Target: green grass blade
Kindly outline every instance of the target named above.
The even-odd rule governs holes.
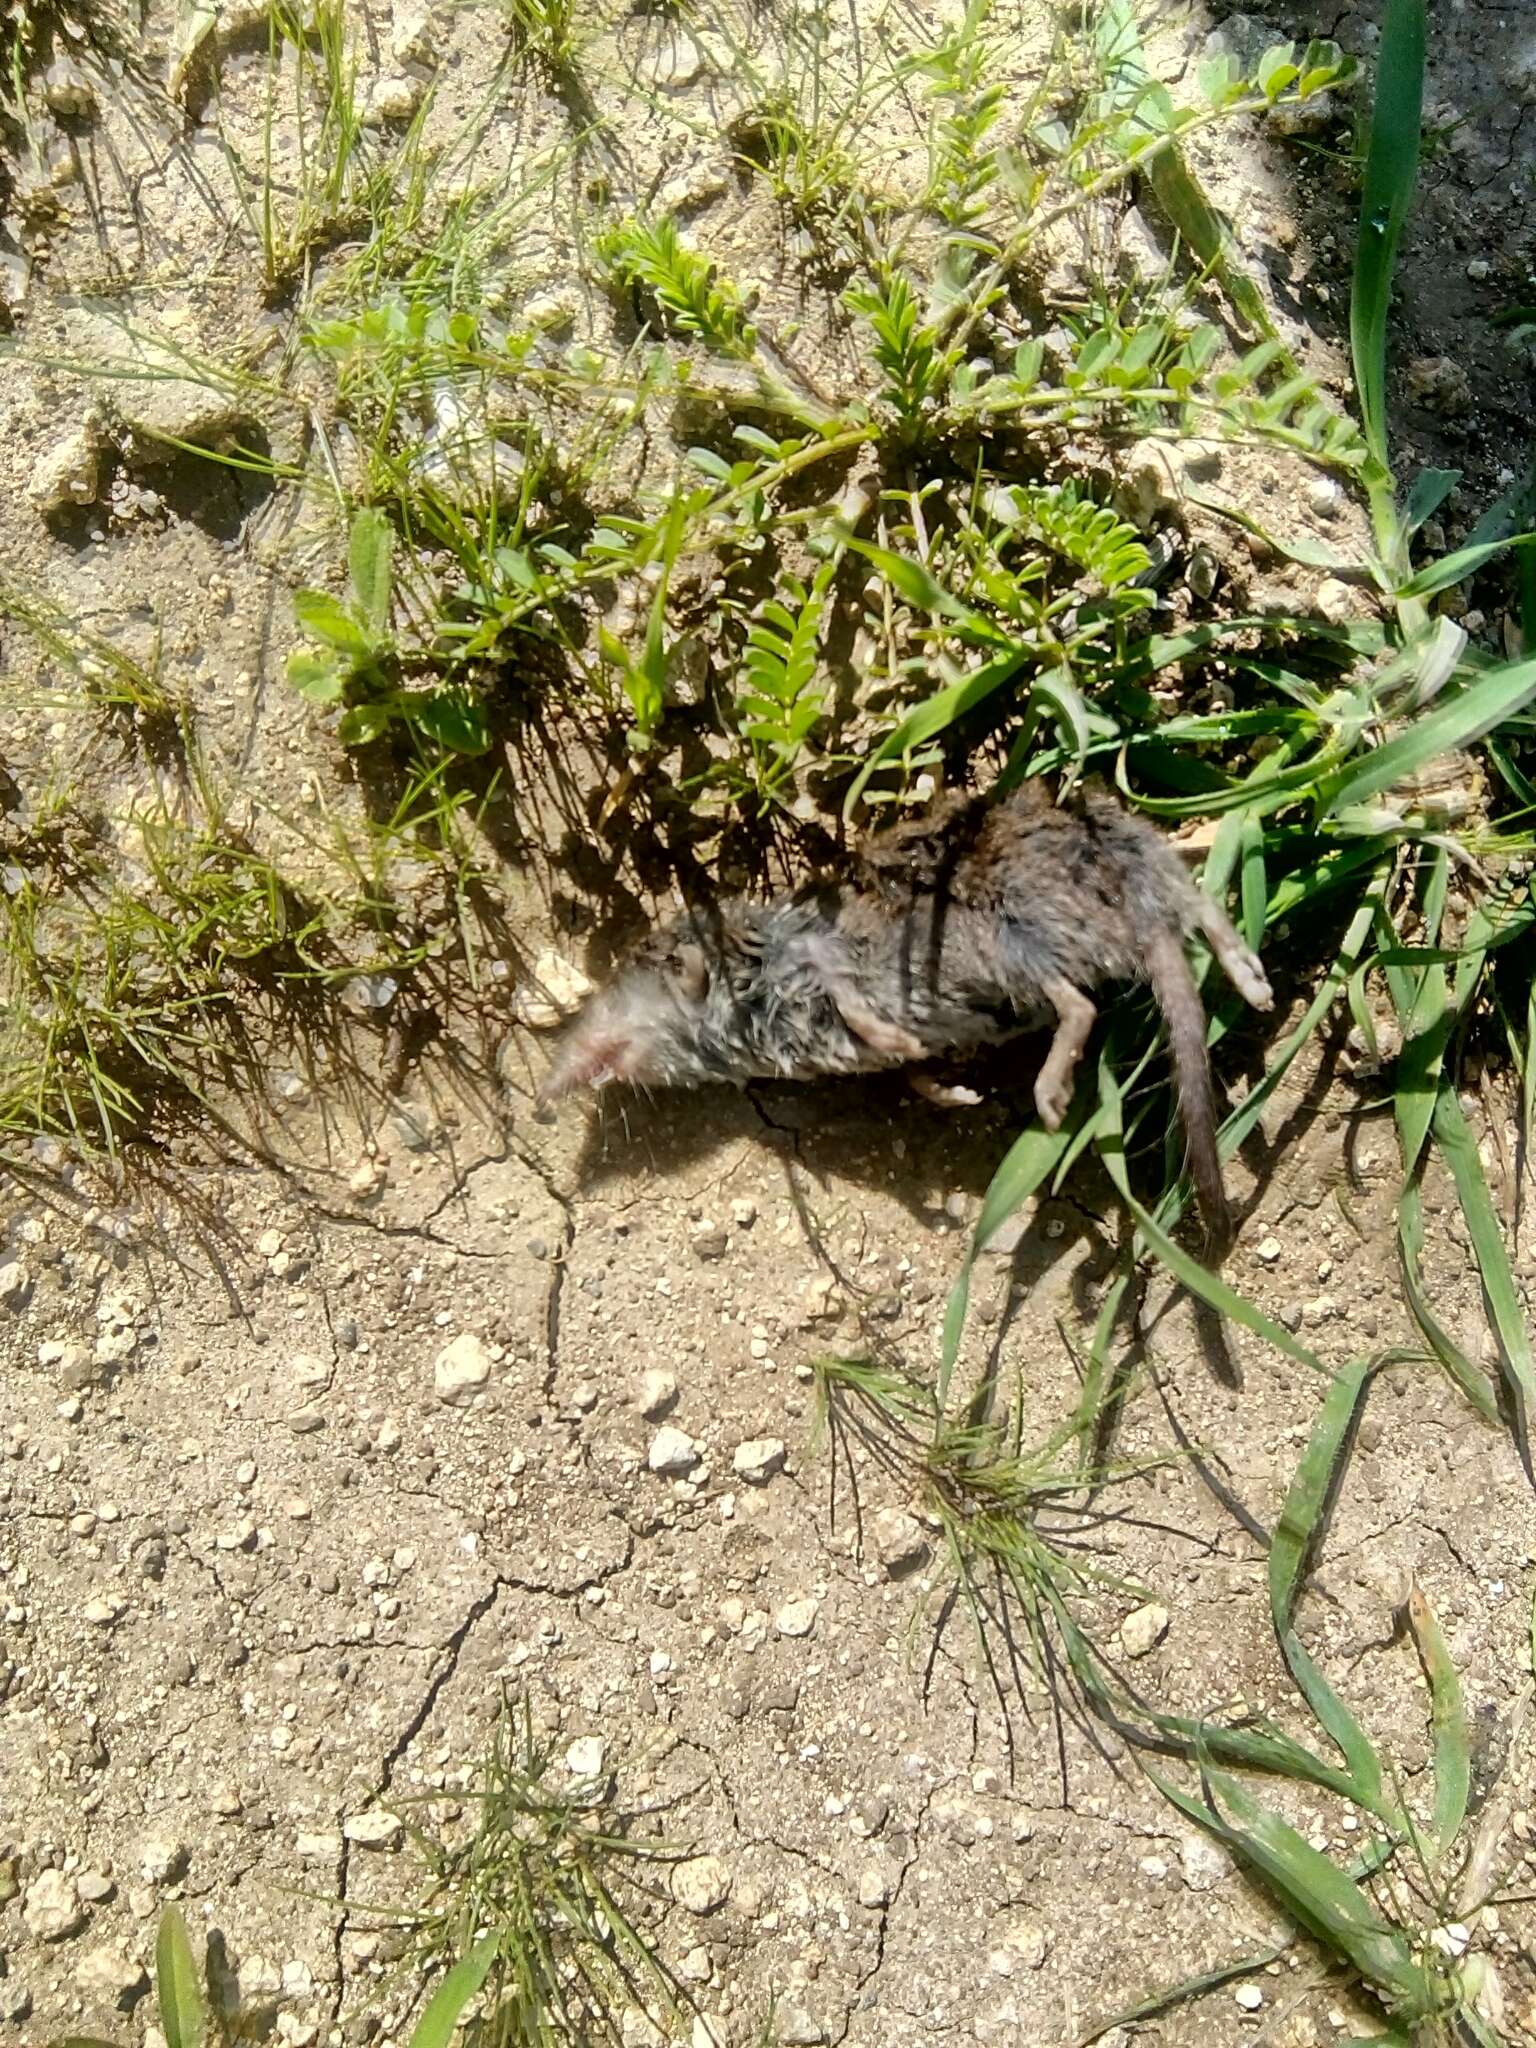
[[[909,712],[873,752],[854,780],[844,804],[844,817],[851,816],[869,780],[880,768],[952,726],[1009,681],[1025,663],[1029,651],[1019,648],[996,653],[971,675],[931,696]]]
[[[1323,1675],[1295,1633],[1294,1614],[1302,1576],[1342,1474],[1348,1437],[1375,1370],[1367,1361],[1353,1361],[1336,1375],[1329,1387],[1271,1539],[1268,1570],[1272,1618],[1285,1660],[1318,1720],[1344,1756],[1357,1786],[1358,1803],[1385,1818],[1381,1764],[1363,1729]]]
[[[1462,471],[1427,467],[1420,471],[1409,491],[1403,510],[1403,522],[1409,534],[1416,533],[1434,514],[1461,479]]]
[[[943,587],[923,563],[872,542],[861,540],[844,526],[833,525],[834,539],[870,560],[904,601],[919,609],[950,618],[993,646],[1006,641],[1006,634],[988,618]]]
[[[1435,1764],[1434,1826],[1438,1860],[1446,1858],[1465,1819],[1470,1791],[1471,1752],[1469,1727],[1459,1678],[1430,1603],[1416,1584],[1408,1597],[1408,1619],[1430,1691]]]
[[[1055,1618],[1073,1675],[1094,1710],[1127,1741],[1141,1748],[1201,1763],[1215,1761],[1249,1770],[1306,1782],[1352,1801],[1355,1788],[1346,1773],[1318,1757],[1282,1729],[1269,1724],[1228,1727],[1184,1716],[1157,1712],[1141,1700],[1129,1701],[1108,1682],[1098,1657],[1062,1602],[1055,1604]]]
[[[1466,546],[1427,565],[1399,587],[1395,594],[1400,598],[1422,597],[1435,594],[1462,581],[1504,548],[1515,547],[1521,550],[1523,563],[1529,556],[1532,542],[1536,542],[1536,534],[1522,533],[1504,539]]]
[[[1512,1272],[1501,1226],[1492,1201],[1475,1141],[1463,1115],[1453,1086],[1448,1082],[1441,1088],[1433,1116],[1434,1141],[1452,1174],[1466,1227],[1477,1262],[1485,1301],[1499,1346],[1502,1377],[1510,1400],[1518,1449],[1530,1467],[1530,1417],[1536,1405],[1536,1359],[1533,1355],[1530,1332]]]
[[[1386,393],[1386,332],[1398,245],[1416,185],[1421,135],[1425,55],[1425,0],[1385,0],[1364,177],[1350,313],[1354,372],[1367,446],[1382,469],[1389,472]]]
[[[500,1950],[500,1939],[495,1936],[486,1936],[450,1969],[422,2014],[411,2035],[407,2048],[446,2048],[465,2009],[481,1988]]]
[[[1442,695],[1432,708],[1387,742],[1355,760],[1324,784],[1322,812],[1327,816],[1387,789],[1443,754],[1463,748],[1520,712],[1536,697],[1536,656],[1496,667],[1453,694]]]
[[[996,1171],[984,1197],[970,1245],[950,1295],[945,1314],[938,1399],[942,1410],[958,1353],[968,1308],[970,1283],[975,1261],[1005,1222],[1026,1202],[1053,1173],[1073,1135],[1076,1119],[1070,1117],[1060,1131],[1052,1133],[1033,1123],[1015,1142]]]
[[[181,1910],[174,1905],[166,1907],[159,1924],[156,1945],[156,1984],[160,2025],[169,2048],[201,2048],[205,2037],[206,2016],[199,1976]]]
[[[1228,221],[1210,203],[1176,145],[1170,143],[1147,156],[1142,171],[1165,218],[1200,264],[1215,273],[1240,318],[1255,332],[1273,340],[1276,331],[1263,298],[1244,264]],[[1096,17],[1095,42],[1107,76],[1122,98],[1133,106],[1152,82],[1146,63],[1135,9],[1124,0],[1109,0]]]
[[[1420,1265],[1423,1247],[1422,1201],[1417,1180],[1412,1178],[1401,1191],[1398,1202],[1398,1243],[1405,1295],[1416,1322],[1435,1357],[1462,1394],[1487,1422],[1497,1424],[1500,1419],[1497,1404],[1487,1379],[1444,1328],[1435,1313],[1424,1285]]]
[[[1282,1819],[1253,1800],[1241,1783],[1227,1774],[1210,1769],[1204,1776],[1208,1805],[1161,1787],[1181,1810],[1212,1832],[1264,1883],[1283,1908],[1334,1955],[1348,1961],[1394,2015],[1408,2021],[1428,2017],[1435,2009],[1434,1984],[1424,1966],[1415,1960],[1406,1936],[1382,1917],[1359,1887]]]
[[[1326,1370],[1317,1358],[1282,1326],[1274,1322],[1176,1243],[1130,1191],[1123,1157],[1101,1143],[1099,1153],[1148,1246],[1181,1284],[1228,1319],[1251,1331],[1296,1361],[1321,1374]]]
[[[1255,1974],[1286,1953],[1288,1942],[1191,1977],[1157,1992],[1095,2025],[1077,2038],[1073,2048],[1091,2048],[1106,2035],[1164,2015],[1176,2007],[1202,1997],[1232,1982]]]
[[[354,515],[349,538],[349,570],[352,589],[359,609],[376,641],[388,631],[392,589],[391,561],[393,545],[393,530],[384,515],[375,508],[365,508]]]

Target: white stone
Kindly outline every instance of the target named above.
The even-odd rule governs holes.
[[[1256,2012],[1261,2009],[1264,2001],[1262,1989],[1255,1984],[1245,1984],[1238,1986],[1234,1994],[1235,2002],[1240,2009],[1246,2012]]]
[[[1227,1852],[1204,1833],[1190,1832],[1181,1837],[1179,1847],[1180,1868],[1185,1885],[1194,1892],[1208,1892],[1222,1881],[1232,1869],[1232,1862]]]
[[[30,1291],[30,1277],[25,1266],[18,1260],[10,1260],[0,1264],[0,1303],[11,1308],[18,1308],[24,1304]]]
[[[781,2000],[774,2007],[775,2041],[783,2048],[815,2048],[828,2039],[826,2029],[805,2006],[795,2001]]]
[[[569,289],[554,288],[533,295],[525,303],[522,316],[526,325],[538,331],[556,334],[567,332],[573,327],[581,309],[581,302],[575,293]]]
[[[812,1596],[784,1603],[774,1616],[774,1625],[780,1635],[791,1638],[807,1637],[815,1628],[820,1603]]]
[[[593,983],[580,967],[557,952],[547,949],[536,957],[530,978],[516,993],[511,1010],[516,1020],[532,1030],[551,1030],[559,1027],[592,991]]]
[[[142,1964],[132,1958],[120,1947],[108,1945],[90,1951],[82,1958],[74,1973],[77,1988],[89,1999],[100,1999],[115,2007],[124,2005],[147,1984],[147,1976]]]
[[[604,1739],[594,1734],[575,1739],[568,1747],[565,1758],[566,1767],[575,1777],[595,1778],[603,1771],[606,1749]]]
[[[741,1477],[753,1484],[762,1485],[781,1469],[785,1461],[786,1447],[783,1441],[775,1438],[759,1438],[745,1441],[737,1447],[733,1457],[733,1469]]]
[[[185,1844],[173,1838],[153,1837],[144,1843],[139,1853],[138,1865],[141,1876],[150,1884],[166,1884],[176,1881],[185,1873],[189,1860],[189,1851]]]
[[[730,1891],[730,1875],[720,1858],[703,1854],[673,1865],[670,1882],[672,1896],[677,1903],[695,1915],[705,1915],[716,1910],[725,1903]]]
[[[915,1517],[905,1511],[887,1507],[879,1510],[871,1517],[870,1532],[875,1554],[889,1577],[898,1578],[920,1566],[927,1558],[929,1547],[925,1531]]]
[[[70,1938],[84,1926],[86,1917],[74,1879],[57,1870],[45,1870],[27,1887],[23,1905],[23,1918],[30,1932],[43,1941],[55,1942]]]
[[[655,1473],[665,1475],[685,1475],[696,1467],[700,1460],[701,1448],[694,1439],[676,1427],[664,1425],[653,1437],[647,1456],[648,1468]]]
[[[378,77],[370,83],[363,96],[361,119],[365,126],[376,127],[393,122],[409,121],[415,114],[425,96],[427,81],[423,78],[404,73]]]
[[[434,1383],[437,1399],[447,1405],[463,1405],[491,1378],[492,1361],[481,1339],[472,1332],[463,1332],[438,1353],[434,1368]]]
[[[73,506],[87,506],[96,501],[101,479],[101,448],[98,435],[87,428],[68,435],[42,453],[33,466],[28,483],[28,496],[34,508],[45,517]]]
[[[675,1374],[665,1369],[652,1369],[645,1374],[640,1384],[639,1405],[641,1414],[648,1419],[659,1419],[676,1401],[678,1390]]]
[[[299,1862],[333,1865],[340,1857],[342,1844],[340,1835],[332,1832],[301,1832],[296,1835],[294,1853]]]
[[[1165,1606],[1154,1602],[1137,1609],[1122,1622],[1119,1632],[1120,1644],[1127,1657],[1136,1658],[1147,1656],[1167,1634],[1171,1619],[1169,1611]]]
[[[1038,1969],[1043,1965],[1051,1949],[1051,1937],[1040,1924],[1030,1921],[1022,1921],[1009,1928],[1003,1937],[1004,1945],[1027,1969]]]
[[[398,1816],[383,1809],[375,1808],[350,1817],[344,1822],[342,1831],[347,1841],[367,1849],[383,1849],[393,1847],[400,1839],[403,1832],[402,1823]]]
[[[396,20],[390,40],[391,55],[398,64],[431,66],[440,48],[442,33],[426,11],[405,13]]]

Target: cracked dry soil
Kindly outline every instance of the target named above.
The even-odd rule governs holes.
[[[238,1998],[288,2047],[401,2038],[405,1999],[388,1912],[419,1894],[420,1865],[399,1816],[451,1828],[507,1687],[564,1750],[597,1736],[619,1803],[712,1867],[653,1899],[646,1927],[696,2001],[695,2042],[754,2048],[769,2017],[780,2042],[1056,2048],[1153,1989],[1267,1946],[1276,1932],[1265,1900],[1164,1802],[1110,1735],[1052,1715],[1033,1683],[1006,1716],[895,1479],[860,1467],[857,1500],[814,1435],[808,1360],[875,1334],[915,1372],[931,1372],[964,1234],[1028,1093],[955,1115],[912,1103],[887,1083],[692,1099],[540,1124],[529,1108],[540,1048],[516,1038],[503,1093],[452,1090],[429,1058],[390,1077],[376,1113],[275,1076],[260,1152],[188,1132],[129,1201],[85,1175],[29,1170],[6,1187],[6,1232],[26,1286],[0,1306],[0,2033],[28,2048],[69,2032],[143,2040],[156,1917],[178,1898]],[[42,526],[25,483],[88,398],[37,362],[79,350],[78,303],[106,281],[167,317],[237,334],[252,309],[230,218],[202,203],[220,162],[209,131],[145,164],[163,110],[103,108],[101,151],[79,133],[48,261],[17,316],[35,366],[0,390],[5,558],[100,628],[149,634],[202,709],[240,732],[233,767],[281,793],[336,764],[280,678],[288,585],[247,534],[248,499],[128,443],[110,505]],[[1479,1731],[1489,1853],[1516,1893],[1529,1889],[1531,1765],[1510,1735],[1528,1670],[1533,1505],[1512,1450],[1426,1369],[1392,1367],[1376,1385],[1300,1625],[1418,1801],[1427,1787],[1426,1689],[1397,1614],[1415,1582],[1439,1613]],[[1117,1493],[1095,1621],[1141,1689],[1171,1711],[1297,1710],[1273,1643],[1262,1548],[1317,1410],[1317,1384],[1238,1329],[1221,1337],[1156,1282],[1142,1300],[1121,1452],[1157,1462]],[[1408,1338],[1393,1253],[1394,1152],[1376,1074],[1340,1026],[1273,1104],[1233,1181],[1245,1215],[1230,1279],[1331,1364]],[[1515,427],[1510,364],[1448,286],[1443,248],[1486,249],[1509,278],[1531,252],[1514,173],[1528,170],[1528,121],[1487,82],[1513,73],[1517,23],[1438,8],[1434,83],[1459,119],[1431,180],[1404,287],[1417,348],[1476,359],[1478,399],[1463,417],[1412,416],[1422,449],[1491,476]],[[970,1366],[995,1339],[1033,1435],[1071,1404],[1074,1339],[1100,1301],[1120,1227],[1109,1189],[1081,1177],[979,1279]],[[673,74],[640,168],[689,181],[702,237],[776,286],[768,210],[719,157],[714,82]],[[1294,1943],[1240,2009],[1228,1989],[1156,2020],[1142,2037],[1187,2048],[1257,2039],[1300,2048],[1376,2027]],[[1244,141],[1220,196],[1268,211],[1252,235],[1288,310],[1314,318],[1344,259]],[[1442,1321],[1476,1355],[1486,1342],[1476,1278],[1449,1189],[1430,1177],[1426,1277]],[[1518,1903],[1477,1924],[1502,1981],[1508,2038],[1536,2041],[1532,1908]],[[444,26],[438,56],[460,110],[485,81],[494,38],[468,9]],[[1514,1214],[1513,1110],[1496,1086],[1476,1106],[1496,1196]],[[507,881],[530,957],[582,891],[559,867],[542,895]],[[509,163],[563,131],[560,107],[531,89],[496,137]],[[225,116],[250,141],[260,64],[239,46],[222,66]],[[1293,1821],[1347,1854],[1345,1817],[1318,1795],[1276,1790]],[[24,759],[79,743],[17,719]],[[567,259],[557,225],[527,258],[545,280]],[[1307,992],[1277,964],[1279,1033]],[[1515,1269],[1536,1278],[1528,1204]],[[1368,22],[1316,23],[1360,45]]]
[[[1037,1689],[1006,1730],[961,1622],[934,1638],[939,1576],[913,1549],[899,1486],[860,1471],[862,1536],[813,1439],[805,1360],[872,1327],[915,1366],[928,1366],[976,1189],[955,1164],[990,1160],[1008,1127],[1004,1111],[917,1112],[877,1086],[636,1108],[604,1129],[513,1114],[493,1128],[445,1100],[430,1150],[378,1135],[387,1182],[372,1211],[345,1212],[350,1153],[335,1122],[291,1112],[289,1159],[331,1142],[334,1170],[208,1171],[201,1240],[180,1201],[115,1213],[38,1191],[26,1205],[33,1295],[7,1325],[5,1734],[0,1792],[20,1895],[4,1909],[5,1997],[17,2040],[114,2026],[167,1899],[219,1933],[232,1977],[288,2041],[365,2038],[401,1997],[384,1910],[408,1900],[420,1875],[398,1820],[451,1816],[509,1685],[558,1744],[599,1736],[623,1806],[649,1811],[666,1843],[720,1860],[719,1881],[656,1900],[653,1933],[723,2041],[750,2043],[774,2000],[781,2040],[1061,2042],[1160,1983],[1263,1946],[1275,1933],[1262,1899],[1144,1783],[1116,1741],[1046,1714]],[[1426,1371],[1394,1368],[1375,1392],[1304,1627],[1412,1788],[1428,1764],[1423,1683],[1394,1617],[1412,1578],[1432,1597],[1481,1725],[1506,1724],[1524,1675],[1532,1514],[1516,1458]],[[1343,1078],[1318,1103],[1309,1078],[1276,1109],[1232,1279],[1336,1360],[1405,1335],[1389,1270],[1392,1164],[1384,1143],[1360,1144]],[[1102,1633],[1154,1600],[1172,1617],[1159,1640],[1123,1639],[1138,1685],[1167,1709],[1290,1708],[1269,1629],[1262,1550],[1182,1458],[1137,1479],[1106,1553],[1137,1590],[1097,1601]],[[1141,1315],[1150,1385],[1133,1399],[1122,1448],[1133,1459],[1167,1449],[1173,1420],[1258,1525],[1272,1524],[1318,1398],[1302,1371],[1234,1332],[1218,1356],[1185,1304],[1151,1292]],[[1070,1395],[1062,1335],[1103,1284],[1116,1227],[1107,1197],[1046,1206],[1011,1255],[987,1261],[976,1325],[1024,1369],[1027,1419],[1049,1418]],[[1293,2041],[1349,2012],[1297,1948],[1262,1987]],[[1454,1326],[1478,1327],[1477,1288],[1449,1233],[1433,1285]],[[1239,2014],[1221,1998],[1163,2021],[1160,2040],[1231,2041]],[[1490,1935],[1517,2003],[1528,1908]],[[1520,1856],[1527,1764],[1515,1754],[1501,1854]],[[48,1870],[65,1879],[65,1933],[33,1901]],[[1340,1815],[1311,1797],[1291,1802],[1310,1831],[1337,1832]],[[687,1444],[657,1473],[651,1449],[668,1429]]]

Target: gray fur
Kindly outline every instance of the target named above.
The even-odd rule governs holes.
[[[1267,1008],[1270,994],[1261,967],[1218,906],[1196,888],[1165,839],[1102,793],[1059,808],[1033,783],[998,801],[947,805],[927,828],[880,835],[866,849],[869,889],[829,885],[761,904],[735,900],[675,919],[644,942],[612,985],[593,998],[571,1030],[540,1095],[545,1099],[618,1080],[649,1086],[849,1074],[968,1052],[1054,1020],[1057,1033],[1035,1091],[1043,1121],[1059,1124],[1095,1011],[1085,992],[1113,980],[1150,980],[1168,1022],[1197,1185],[1214,1227],[1223,1208],[1202,1008],[1181,949],[1190,933],[1203,931],[1228,975],[1250,1003]]]

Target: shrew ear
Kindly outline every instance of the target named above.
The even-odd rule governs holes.
[[[688,1001],[697,1002],[702,1000],[708,989],[709,979],[707,960],[702,948],[694,944],[685,944],[679,947],[674,957],[668,964],[668,970],[681,996]]]

